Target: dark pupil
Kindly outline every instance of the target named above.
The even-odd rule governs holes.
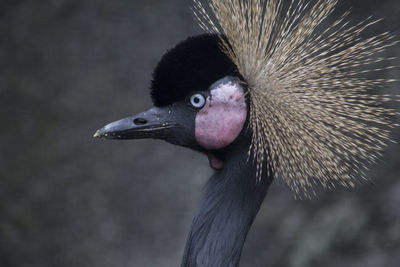
[[[194,98],[194,103],[198,104],[200,101],[201,100],[197,97]]]

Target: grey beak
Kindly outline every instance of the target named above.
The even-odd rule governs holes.
[[[97,138],[116,139],[143,139],[147,138],[160,139],[166,139],[175,128],[180,128],[181,126],[175,121],[171,115],[171,111],[167,108],[162,108],[154,107],[144,112],[113,122],[96,131],[93,137]]]

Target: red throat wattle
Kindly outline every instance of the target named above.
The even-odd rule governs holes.
[[[209,153],[208,156],[209,164],[211,168],[215,170],[219,170],[223,168],[224,166],[224,162],[220,159],[211,153]]]

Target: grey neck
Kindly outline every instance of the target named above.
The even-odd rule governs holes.
[[[255,168],[251,160],[247,161],[247,145],[240,151],[235,150],[235,153],[226,153],[232,155],[225,159],[225,165],[223,169],[214,173],[206,185],[204,193],[198,210],[193,221],[188,239],[186,245],[181,267],[234,267],[238,266],[243,246],[248,232],[267,192],[269,186],[272,181],[272,175],[263,178],[262,182],[257,182]]]

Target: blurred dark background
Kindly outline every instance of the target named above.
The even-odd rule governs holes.
[[[187,233],[204,185],[211,172],[206,158],[194,152],[158,141],[131,141],[119,142],[92,139],[93,131],[109,122],[139,112],[151,106],[148,88],[152,70],[165,51],[187,37],[201,32],[192,19],[188,0],[148,0],[144,1],[120,0],[1,0],[0,5],[0,267],[22,267],[111,266],[115,267],[138,266],[179,266]],[[288,189],[280,182],[275,182],[248,237],[240,266],[306,267],[311,266],[394,267],[400,264],[400,145],[394,144],[389,147],[381,163],[373,168],[369,174],[371,181],[355,189],[324,193],[313,200],[296,201]],[[344,10],[353,7],[354,20],[360,20],[370,15],[386,18],[376,29],[380,31],[398,31],[400,23],[400,4],[398,0],[342,0],[339,8]],[[383,73],[388,77],[400,77],[398,69]],[[400,56],[398,46],[388,52],[392,56]],[[399,84],[390,86],[387,90],[397,90]],[[400,130],[393,134],[399,142]]]

